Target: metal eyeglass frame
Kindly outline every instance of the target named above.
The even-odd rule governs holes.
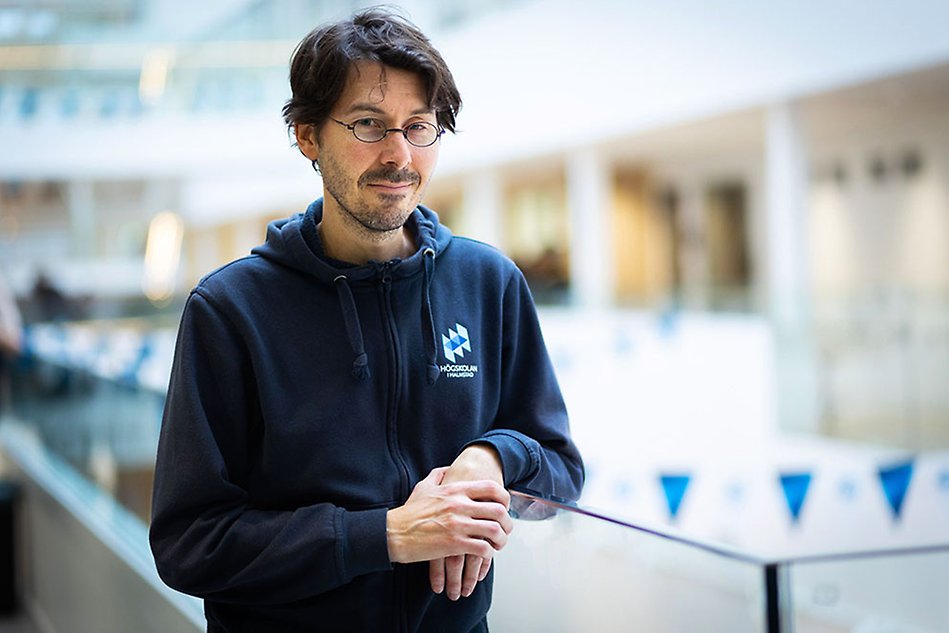
[[[444,133],[444,129],[432,123],[425,121],[419,121],[411,123],[401,128],[387,128],[382,131],[382,136],[375,140],[365,140],[356,135],[355,128],[357,123],[347,124],[332,117],[328,118],[351,131],[354,137],[359,141],[365,143],[374,143],[379,142],[385,139],[389,132],[400,132],[408,143],[414,147],[424,148],[434,145]],[[413,125],[421,124],[430,126],[436,129],[436,134],[433,140],[429,143],[422,145],[412,142],[408,136],[408,128]]]

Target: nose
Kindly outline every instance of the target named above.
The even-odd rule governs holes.
[[[383,140],[379,142],[382,150],[380,160],[385,164],[401,169],[411,163],[412,157],[412,146],[408,142],[401,130],[397,131],[394,130],[389,132]]]

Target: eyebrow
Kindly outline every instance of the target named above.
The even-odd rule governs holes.
[[[343,115],[348,115],[357,112],[370,112],[375,114],[384,115],[388,114],[387,112],[372,103],[364,102],[357,102],[351,106]],[[411,116],[415,116],[434,113],[434,109],[429,107],[422,107],[410,113]]]

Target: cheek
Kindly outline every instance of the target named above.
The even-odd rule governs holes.
[[[357,180],[368,168],[369,163],[360,159],[355,153],[331,153],[324,151],[322,157],[321,164],[329,166],[330,170],[339,177],[353,180]]]
[[[423,180],[427,180],[431,178],[433,172],[436,164],[438,156],[437,145],[431,151],[418,157],[415,161],[415,168],[422,177]]]

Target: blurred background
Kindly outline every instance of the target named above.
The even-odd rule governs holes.
[[[936,546],[944,571],[949,520],[949,42],[949,5],[942,2],[652,2],[490,0],[447,2],[404,0],[400,8],[429,35],[453,71],[464,101],[457,134],[443,137],[439,168],[424,200],[454,232],[494,244],[518,263],[529,280],[589,473],[582,507],[765,556],[794,557]],[[295,45],[313,26],[371,4],[336,0],[0,0],[0,310],[5,466],[23,499],[37,485],[49,503],[79,494],[79,529],[99,535],[95,545],[148,577],[148,595],[164,591],[150,567],[143,531],[148,519],[153,460],[178,318],[190,288],[204,275],[262,242],[268,221],[300,212],[323,191],[319,177],[293,147],[279,112],[289,95],[287,66]],[[890,589],[840,589],[868,572],[854,566],[819,580],[795,578],[807,615],[794,611],[799,631],[949,631],[945,605],[894,599]],[[11,584],[43,631],[79,630],[56,624],[65,612],[95,614],[63,572],[55,582],[42,572],[66,564],[67,550],[37,551],[18,545]],[[879,571],[919,594],[946,574],[896,557]],[[65,541],[45,516],[30,509],[17,518],[21,539]],[[499,630],[553,630],[519,621],[500,596],[493,626]],[[756,630],[758,621],[716,629],[683,624],[683,630]],[[590,527],[570,524],[565,533],[582,540]],[[200,620],[191,602],[168,603]],[[80,578],[94,563],[74,560]]]

